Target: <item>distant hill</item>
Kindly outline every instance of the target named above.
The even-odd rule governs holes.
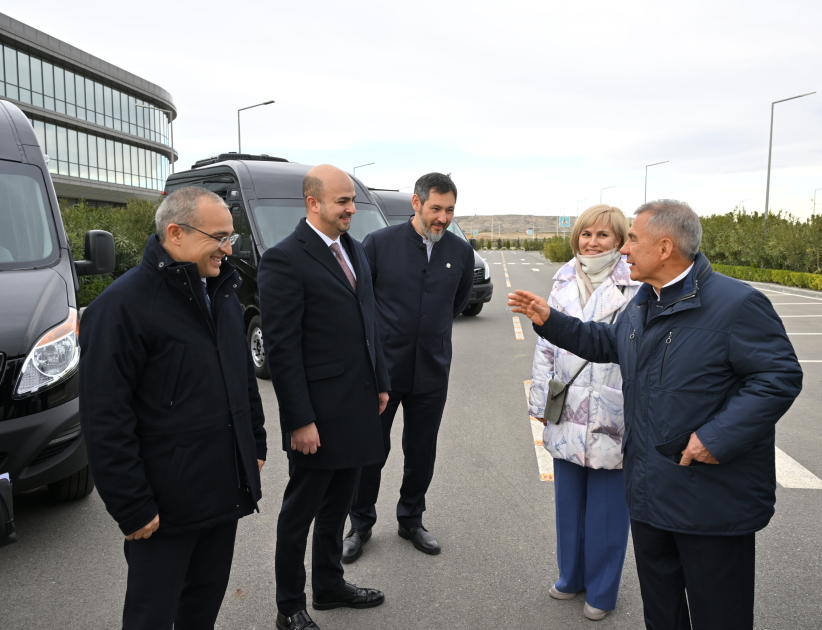
[[[559,216],[529,215],[499,215],[493,217],[494,238],[498,235],[501,227],[503,238],[525,238],[527,228],[533,228],[537,237],[551,236],[564,231],[567,233],[571,231],[575,221],[575,217],[570,217],[571,228],[559,228]],[[477,238],[487,238],[491,237],[492,215],[458,215],[454,218],[470,239],[474,230],[478,231]]]

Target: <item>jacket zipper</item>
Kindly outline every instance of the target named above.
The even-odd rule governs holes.
[[[660,377],[659,381],[661,385],[664,369],[665,363],[667,356],[668,351],[672,340],[672,331],[670,331],[668,336],[666,340],[665,339],[666,347],[663,356],[661,368],[660,373]]]

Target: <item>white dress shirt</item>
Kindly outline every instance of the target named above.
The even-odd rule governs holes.
[[[430,263],[430,259],[432,252],[433,248],[435,244],[434,242],[429,240],[424,235],[420,235],[426,247],[428,260]]]
[[[355,271],[345,247],[340,242],[340,236],[333,240],[326,235],[314,226],[308,219],[306,222],[323,240],[329,248],[334,243],[338,243],[343,256],[355,280],[357,279]]]
[[[690,272],[694,264],[692,263],[684,272],[668,283],[662,287],[663,289],[674,284],[675,284],[685,278]],[[653,291],[657,294],[658,302],[661,298],[660,293],[655,287]]]

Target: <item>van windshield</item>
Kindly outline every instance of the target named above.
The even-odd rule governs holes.
[[[252,211],[264,248],[271,248],[293,232],[300,219],[306,216],[306,209],[301,199],[262,199],[252,202]],[[351,219],[351,227],[349,233],[356,240],[361,241],[370,233],[387,226],[385,219],[376,206],[370,204],[355,202],[356,213]]]
[[[56,235],[42,173],[36,166],[4,161],[0,161],[0,270],[24,269],[44,265],[53,261],[58,252]]]
[[[452,232],[464,241],[468,241],[468,240],[464,233],[457,223],[457,222],[452,220],[452,221],[447,230]]]

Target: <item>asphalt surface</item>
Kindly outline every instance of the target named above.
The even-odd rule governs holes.
[[[394,513],[402,471],[402,459],[396,447],[385,469],[374,534],[361,559],[345,568],[348,581],[385,591],[386,603],[377,609],[310,612],[323,630],[449,628],[599,628],[630,629],[645,627],[633,555],[630,545],[616,610],[600,623],[582,617],[583,596],[567,601],[551,600],[547,590],[557,577],[552,482],[540,480],[522,382],[530,378],[535,335],[523,317],[524,341],[516,341],[499,252],[482,252],[491,266],[496,295],[477,317],[460,317],[454,322],[454,353],[449,398],[440,435],[437,466],[424,521],[444,546],[441,556],[426,556],[397,536]],[[54,503],[43,490],[15,498],[20,543],[0,550],[0,629],[106,629],[120,626],[126,574],[120,533],[95,491],[88,499],[66,504]],[[819,593],[822,589],[822,490],[777,488],[777,511],[769,527],[758,534],[756,622],[757,629],[806,629],[822,627]],[[270,381],[260,382],[271,437],[269,459],[264,469],[262,511],[240,522],[232,576],[217,626],[221,629],[273,629],[276,615],[274,569],[276,519],[287,475],[286,457],[279,449],[276,400]],[[822,478],[822,434],[820,427],[822,359],[822,316],[822,297],[819,293],[763,285],[790,333],[818,333],[792,336],[799,358],[820,363],[802,363],[806,378],[803,393],[777,427],[777,446],[815,475]],[[504,252],[512,286],[547,295],[556,266],[533,252]],[[402,422],[399,414],[392,437],[395,445],[400,443]],[[307,564],[310,602],[310,544]]]

